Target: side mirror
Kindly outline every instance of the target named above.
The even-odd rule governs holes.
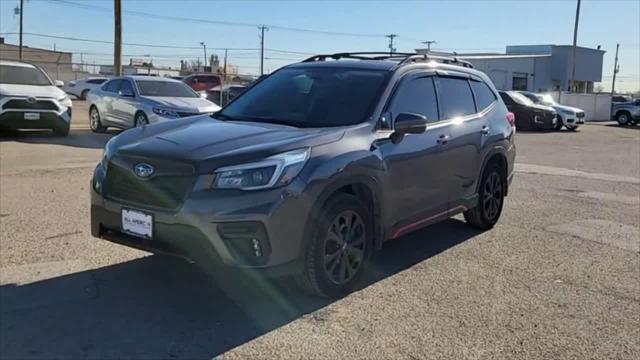
[[[405,134],[420,134],[426,132],[427,122],[427,118],[423,115],[412,113],[400,113],[395,117],[394,124],[394,131],[391,135],[391,139],[392,143],[397,144],[403,139]]]
[[[134,97],[133,91],[130,89],[123,89],[118,92],[118,93],[120,96],[127,97]]]
[[[60,88],[61,87],[65,86],[64,85],[64,82],[60,80],[55,80],[54,83],[55,86]]]

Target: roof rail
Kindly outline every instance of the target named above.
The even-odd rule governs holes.
[[[396,59],[400,62],[397,65],[398,67],[407,64],[422,61],[434,61],[447,64],[454,64],[469,68],[473,68],[473,66],[470,62],[454,57],[427,55],[429,54],[405,53],[393,53],[391,54],[387,52],[342,52],[344,53],[324,54],[315,55],[304,60],[301,62],[312,62],[325,61],[329,59],[337,60],[342,59],[371,60],[391,60]]]

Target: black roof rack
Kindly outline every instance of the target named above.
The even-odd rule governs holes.
[[[344,53],[324,54],[315,55],[304,60],[301,62],[312,62],[325,61],[329,59],[337,60],[342,59],[369,60],[399,60],[397,66],[401,66],[406,64],[418,62],[434,61],[446,64],[451,64],[458,65],[469,68],[473,68],[473,65],[469,61],[462,60],[457,57],[438,56],[434,55],[411,53],[393,53],[391,54],[387,52],[342,52]]]

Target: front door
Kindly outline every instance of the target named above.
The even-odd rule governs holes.
[[[450,164],[447,163],[450,137],[450,124],[440,122],[434,80],[430,74],[421,72],[408,75],[403,79],[392,97],[390,105],[385,116],[391,120],[401,113],[416,113],[426,116],[429,122],[427,129],[424,134],[406,134],[400,143],[384,142],[379,147],[386,169],[386,175],[384,187],[390,189],[387,197],[391,207],[386,213],[387,221],[396,229],[409,229],[410,225],[435,215],[446,212],[448,207],[447,180],[450,176]]]

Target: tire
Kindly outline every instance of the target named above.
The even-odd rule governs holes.
[[[578,127],[577,125],[573,125],[575,126],[568,127],[566,128],[570,131],[575,131],[579,128]]]
[[[146,125],[150,124],[149,123],[148,119],[144,112],[140,111],[134,115],[134,127],[140,127]]]
[[[346,295],[355,289],[363,279],[373,244],[372,237],[373,231],[370,212],[360,199],[350,194],[339,194],[329,199],[319,212],[316,218],[312,218],[312,227],[308,233],[311,235],[303,260],[303,271],[298,278],[298,283],[306,290],[321,297],[338,298]]]
[[[86,89],[81,92],[81,94],[80,99],[82,100],[86,100],[88,92],[89,92],[89,89]]]
[[[631,120],[631,118],[630,113],[629,113],[625,111],[620,111],[622,112],[617,113],[615,118],[619,125],[622,126],[626,126],[630,124]]]
[[[475,207],[464,212],[464,217],[467,223],[474,227],[484,230],[491,229],[498,222],[503,208],[506,183],[501,167],[494,163],[490,163],[485,169],[483,173],[480,185],[478,203]]]
[[[91,106],[90,109],[89,119],[90,121],[90,127],[93,132],[98,133],[104,133],[107,129],[107,127],[106,127],[101,124],[101,120],[100,115],[98,110],[96,106]]]
[[[562,119],[560,116],[557,116],[557,121],[554,129],[557,131],[559,131],[563,128],[563,124]]]
[[[52,129],[54,135],[59,136],[66,136],[69,134],[70,130],[70,124],[68,123],[64,125],[58,126]]]

